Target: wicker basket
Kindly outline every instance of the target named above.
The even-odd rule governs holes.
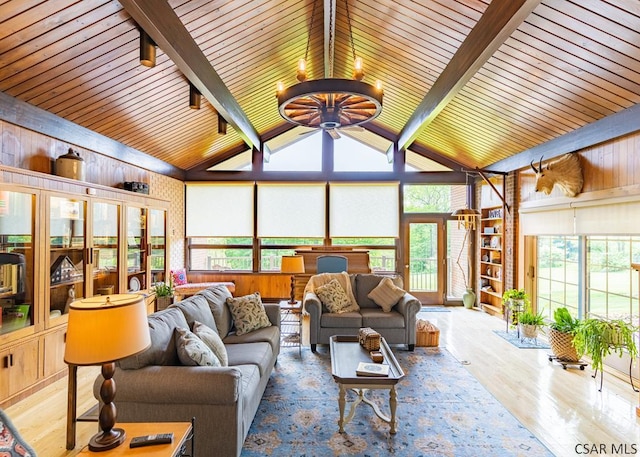
[[[574,362],[578,362],[579,360],[576,350],[572,343],[573,337],[571,334],[558,331],[554,329],[550,328],[548,333],[550,346],[554,355],[559,361]]]
[[[416,346],[421,347],[437,347],[439,344],[439,340],[440,330],[434,325],[430,322],[422,319],[418,319],[416,326]]]
[[[359,342],[366,350],[371,351],[377,351],[380,349],[381,335],[377,332],[371,328],[367,327],[368,328],[359,328]]]

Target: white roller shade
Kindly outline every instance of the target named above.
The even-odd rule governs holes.
[[[569,208],[557,209],[547,211],[525,212],[521,212],[519,226],[520,232],[524,235],[574,235],[574,209]]]
[[[186,183],[186,237],[253,237],[254,183]]]
[[[330,183],[330,237],[399,237],[399,183]]]
[[[325,231],[326,199],[326,183],[258,183],[258,237],[263,238],[269,237],[286,238],[323,238]]]
[[[627,203],[609,204],[605,206],[588,206],[575,208],[576,220],[576,235],[629,235],[638,233],[640,226],[640,202],[625,202]]]

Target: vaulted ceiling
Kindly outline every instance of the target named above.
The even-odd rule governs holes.
[[[352,50],[364,60],[365,81],[385,84],[382,115],[364,127],[394,142],[400,150],[409,147],[427,156],[464,167],[485,168],[571,134],[595,122],[633,108],[640,100],[640,4],[635,0],[347,0],[244,0],[222,1],[194,0],[55,0],[0,0],[0,91],[115,140],[183,170],[202,170],[251,146],[261,149],[265,141],[291,127],[279,115],[275,92],[276,81],[294,85],[296,62],[307,53],[309,79],[328,77],[352,78]],[[150,69],[139,64],[140,27],[158,44],[156,65]],[[204,94],[201,110],[189,109],[189,80]],[[218,133],[218,115],[230,124],[225,135]]]

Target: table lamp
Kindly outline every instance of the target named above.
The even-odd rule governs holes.
[[[96,296],[72,302],[69,307],[65,354],[64,359],[67,364],[84,366],[89,365],[102,365],[102,375],[104,380],[100,390],[103,405],[99,414],[100,431],[90,439],[89,446],[90,451],[105,451],[119,446],[126,438],[124,429],[114,428],[116,420],[116,408],[113,402],[116,390],[113,378],[115,370],[115,361],[140,352],[149,347],[151,342],[147,319],[147,313],[143,296],[136,294],[116,294],[107,296]]]
[[[290,299],[289,304],[296,304],[294,287],[295,289],[295,274],[305,273],[304,261],[303,256],[299,255],[292,255],[290,256],[283,256],[281,262],[281,273],[287,273],[291,274]]]

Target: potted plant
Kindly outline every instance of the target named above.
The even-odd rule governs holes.
[[[174,291],[173,282],[170,278],[169,282],[159,282],[154,285],[152,289],[156,296],[156,309],[161,310],[166,308],[173,303]]]
[[[554,310],[554,321],[549,324],[549,329],[548,333],[550,346],[555,357],[562,362],[578,362],[582,354],[579,354],[574,345],[573,339],[577,329],[580,324],[580,320],[572,316],[566,307],[562,307]]]
[[[542,312],[534,313],[530,306],[525,306],[525,310],[519,313],[517,318],[521,336],[527,338],[536,338],[544,325],[545,325],[544,316]]]
[[[504,291],[502,298],[502,302],[504,309],[505,319],[515,325],[519,322],[517,317],[528,307],[530,307],[530,300],[528,295],[524,289],[509,289]]]
[[[593,369],[602,371],[604,358],[613,353],[617,354],[622,357],[625,349],[629,352],[630,358],[635,359],[638,355],[638,351],[636,343],[634,339],[634,333],[639,329],[622,319],[615,319],[611,320],[593,317],[584,320],[577,326],[573,341],[578,352],[587,354],[591,359],[591,364]]]

